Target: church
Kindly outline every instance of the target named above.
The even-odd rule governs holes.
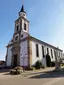
[[[64,51],[54,46],[42,41],[43,40],[40,40],[34,37],[29,34],[29,21],[27,20],[27,16],[25,10],[24,11],[24,7],[22,4],[21,10],[20,10],[18,19],[15,21],[15,24],[14,33],[11,40],[9,42],[7,46],[7,50],[6,63],[7,66],[23,66],[27,67],[34,66],[35,64],[38,60],[42,62],[42,63],[46,68],[47,64],[47,55],[49,55],[51,60],[51,62],[55,62],[55,61],[60,59],[62,56],[63,52]]]

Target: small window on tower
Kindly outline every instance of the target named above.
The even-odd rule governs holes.
[[[13,42],[13,40],[10,41]]]
[[[22,15],[25,16],[25,14]]]
[[[26,32],[26,24],[24,22],[24,29]]]
[[[16,27],[17,33],[19,30],[19,25],[17,25],[17,29]]]
[[[23,38],[23,34],[22,33],[21,38]]]
[[[15,39],[15,41],[18,40],[18,36],[16,36]]]

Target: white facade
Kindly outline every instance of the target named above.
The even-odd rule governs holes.
[[[7,63],[6,61],[7,66],[11,66],[12,54],[12,50],[11,52],[12,47],[9,47],[7,51]]]
[[[32,65],[35,65],[36,61],[38,61],[38,60],[42,62],[44,66],[45,65],[46,67],[46,61],[47,49],[48,47],[50,58],[51,58],[51,62],[55,62],[55,57],[54,50],[58,52],[59,53],[60,52],[60,55],[62,52],[58,50],[56,49],[53,48],[55,47],[51,47],[44,44],[40,43],[35,40],[36,41],[33,40],[31,41],[32,45]],[[36,56],[36,44],[38,44],[38,49],[39,47],[38,51],[39,49],[39,57]],[[42,49],[42,45],[44,48],[44,56],[46,57],[43,57]],[[51,48],[52,50],[52,55],[51,54]],[[62,57],[61,55],[59,56]],[[53,58],[52,56],[53,55]],[[58,55],[57,56],[58,58]]]
[[[21,41],[20,48],[20,66],[28,66],[28,41],[26,40],[22,42]]]
[[[33,66],[36,62],[36,61],[40,60],[41,62],[43,59],[42,50],[41,49],[41,45],[39,43],[39,57],[36,56],[36,42],[32,41],[31,40],[32,46],[32,64]]]

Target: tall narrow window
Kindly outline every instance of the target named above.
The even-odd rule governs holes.
[[[26,24],[24,22],[24,29],[26,32]]]
[[[51,48],[51,56],[53,59],[53,53]]]
[[[44,46],[42,46],[42,51],[43,57],[44,59]]]
[[[17,25],[16,30],[18,33],[19,29],[19,25]]]
[[[36,56],[39,57],[39,51],[38,44],[36,44]]]
[[[57,61],[56,53],[55,49],[54,52],[55,58]]]
[[[49,54],[49,49],[47,47],[47,54]]]
[[[59,58],[60,56],[60,51],[59,53]]]

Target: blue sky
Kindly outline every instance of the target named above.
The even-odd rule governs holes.
[[[30,22],[30,34],[35,37],[42,40],[43,41],[47,42],[57,47],[57,46],[62,49],[64,50],[64,0],[24,0],[24,4],[25,10],[27,13],[27,18]],[[14,22],[18,17],[18,12],[20,11],[22,4],[22,0],[0,0],[0,60],[1,60],[5,59],[6,51],[6,45],[7,45],[9,41],[12,37],[14,30]]]

